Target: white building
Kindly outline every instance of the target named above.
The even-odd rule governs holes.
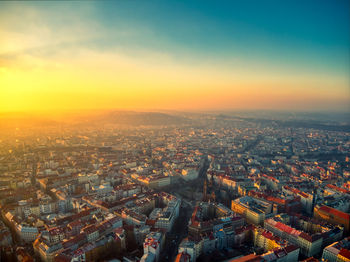
[[[29,243],[35,240],[37,236],[39,233],[37,228],[35,227],[28,226],[20,224],[16,227],[16,229],[17,233],[24,242]]]
[[[152,233],[148,234],[145,240],[143,245],[144,249],[144,254],[141,259],[141,261],[145,261],[149,262],[154,261],[158,262],[160,255],[161,247],[163,236],[161,232],[150,232]]]
[[[179,246],[178,253],[180,253],[184,252],[190,255],[190,260],[191,262],[195,262],[198,257],[202,252],[203,246],[203,241],[201,240],[198,242],[192,241],[187,238],[183,239]]]
[[[154,227],[166,229],[168,233],[169,232],[173,226],[177,217],[178,217],[179,213],[180,204],[181,204],[180,200],[176,199],[169,201],[167,207],[163,209],[161,213],[159,215],[157,220]]]

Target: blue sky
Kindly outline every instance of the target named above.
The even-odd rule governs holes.
[[[339,70],[344,72],[345,67],[349,67],[350,24],[349,17],[350,1],[251,1],[220,1],[220,3],[211,1],[178,1],[174,2],[158,1],[121,1],[113,2],[112,6],[107,2],[97,4],[96,17],[107,27],[141,28],[141,34],[131,40],[132,45],[169,51],[176,54],[180,53],[209,57],[216,57],[228,58],[238,56],[244,56],[250,59],[276,60],[276,62],[287,58],[286,64],[299,62],[335,71]]]

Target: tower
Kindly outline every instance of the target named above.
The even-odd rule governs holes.
[[[210,202],[215,202],[216,200],[215,190],[212,190],[212,192],[210,198]]]
[[[312,206],[311,215],[313,215],[314,208],[316,204],[317,196],[317,192],[318,188],[317,186],[313,189],[313,193]]]
[[[207,201],[208,197],[207,199],[207,179],[204,180],[203,191],[203,201]]]

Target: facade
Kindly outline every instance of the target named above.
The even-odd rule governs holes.
[[[23,224],[17,224],[19,225],[15,226],[16,232],[22,241],[27,242],[25,243],[30,243],[34,241],[39,233],[37,227],[30,226]]]
[[[285,215],[279,215],[275,217],[265,220],[264,227],[271,232],[281,238],[286,240],[290,243],[299,247],[302,254],[308,257],[314,256],[319,253],[326,242],[331,241],[338,241],[342,234],[342,231],[336,228],[319,227],[319,225],[315,224],[314,231],[312,232],[308,228],[307,233],[302,230],[301,225],[305,224],[304,221],[296,217],[292,217]],[[300,229],[299,231],[290,225],[291,223],[295,226],[299,227]],[[331,234],[331,239],[329,239]]]
[[[151,188],[155,188],[155,189],[167,186],[169,186],[171,182],[171,180],[170,176],[166,175],[154,175],[156,176],[141,177],[137,177],[138,181]]]
[[[279,237],[274,235],[270,232],[260,227],[256,227],[253,231],[253,238],[254,246],[258,247],[263,248],[265,252],[273,250],[287,246],[288,242],[284,240]]]
[[[322,255],[322,259],[325,261],[332,262],[346,261],[350,261],[350,255],[349,257],[350,251],[350,237],[349,237],[334,243],[324,248]]]
[[[159,261],[162,244],[164,236],[161,232],[152,232],[147,235],[147,236],[143,244],[144,254],[141,259],[141,262],[149,262],[153,261],[157,262]]]
[[[304,211],[308,214],[311,215],[313,211],[314,195],[304,192],[300,190],[286,185],[282,187],[282,192],[288,195],[292,195],[300,198],[300,202],[303,210]]]
[[[119,252],[125,247],[125,235],[122,226],[122,220],[114,215],[110,214],[98,214],[98,216],[93,212],[89,213],[89,219],[85,220],[85,213],[76,214],[68,220],[60,222],[60,226],[49,228],[41,232],[33,243],[34,252],[41,258],[41,261],[50,262],[56,260],[57,256],[65,257],[70,261],[95,261],[104,251],[111,250],[115,250]],[[94,220],[93,217],[101,217],[101,220]],[[73,221],[74,217],[79,221]]]
[[[181,252],[180,254],[179,252],[175,259],[175,262],[191,262],[194,260],[191,260],[191,256],[187,253],[185,252]]]
[[[343,212],[333,208],[323,205],[319,206],[318,204],[314,209],[314,217],[317,218],[322,219],[330,223],[338,225],[343,225],[345,230],[345,231],[349,232],[350,228],[350,214],[346,213]]]
[[[272,215],[273,207],[273,205],[265,201],[248,196],[245,196],[231,201],[231,210],[237,213],[242,215],[246,218],[248,223],[251,223],[255,225],[263,225],[265,219],[270,216]]]
[[[185,253],[183,254],[187,254],[189,260],[187,261],[191,262],[195,262],[199,255],[200,255],[201,251],[199,248],[199,245],[196,244],[195,241],[189,241],[188,238],[182,241],[179,246],[179,250],[178,251],[179,255]]]
[[[220,250],[233,246],[236,240],[236,229],[242,227],[244,224],[244,218],[236,214],[226,207],[221,204],[202,202],[197,206],[196,206],[188,225],[189,234],[187,239],[186,237],[181,243],[179,247],[178,254],[185,253],[189,255],[191,261],[195,261],[199,255],[209,253],[215,250]]]
[[[230,262],[293,262],[298,261],[299,254],[299,250],[298,246],[290,245],[283,248],[278,249],[259,255],[252,254],[234,259],[230,260]]]
[[[192,180],[197,179],[199,172],[200,171],[196,168],[185,168],[187,169],[183,169],[181,173],[183,180],[184,178],[187,182],[188,181]]]
[[[209,233],[223,229],[225,231],[226,228],[227,232],[233,229],[243,226],[245,222],[242,216],[238,215],[233,212],[228,208],[220,204],[201,202],[194,210],[188,226],[189,234],[193,236],[198,236],[204,233]]]

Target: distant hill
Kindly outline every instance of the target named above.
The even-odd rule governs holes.
[[[136,126],[169,126],[189,124],[205,124],[214,121],[225,122],[235,120],[245,121],[259,123],[268,126],[280,127],[309,128],[332,131],[339,131],[350,132],[350,125],[349,121],[344,121],[346,115],[336,114],[332,115],[320,114],[309,114],[301,113],[297,114],[285,113],[275,113],[270,116],[267,113],[260,116],[249,113],[244,114],[222,113],[207,114],[179,112],[148,112],[126,111],[108,110],[110,111],[97,111],[91,110],[89,111],[79,111],[55,114],[46,113],[45,115],[20,113],[12,114],[0,114],[0,129],[13,128],[44,127],[79,126],[111,125]],[[329,116],[333,116],[331,121]]]
[[[139,126],[157,126],[180,125],[190,123],[190,119],[180,115],[175,115],[167,113],[153,112],[118,111],[96,112],[84,112],[57,116],[53,115],[49,115],[43,116],[22,114],[12,115],[0,115],[0,128],[17,128],[15,127],[23,128],[32,127],[59,126],[60,124],[67,125],[85,125],[108,124]]]
[[[189,123],[190,120],[186,117],[156,112],[144,112],[122,111],[113,111],[100,116],[97,116],[94,121],[98,121],[107,123],[111,123],[125,125],[131,125],[135,126],[144,125],[154,126],[169,125],[173,125]]]

